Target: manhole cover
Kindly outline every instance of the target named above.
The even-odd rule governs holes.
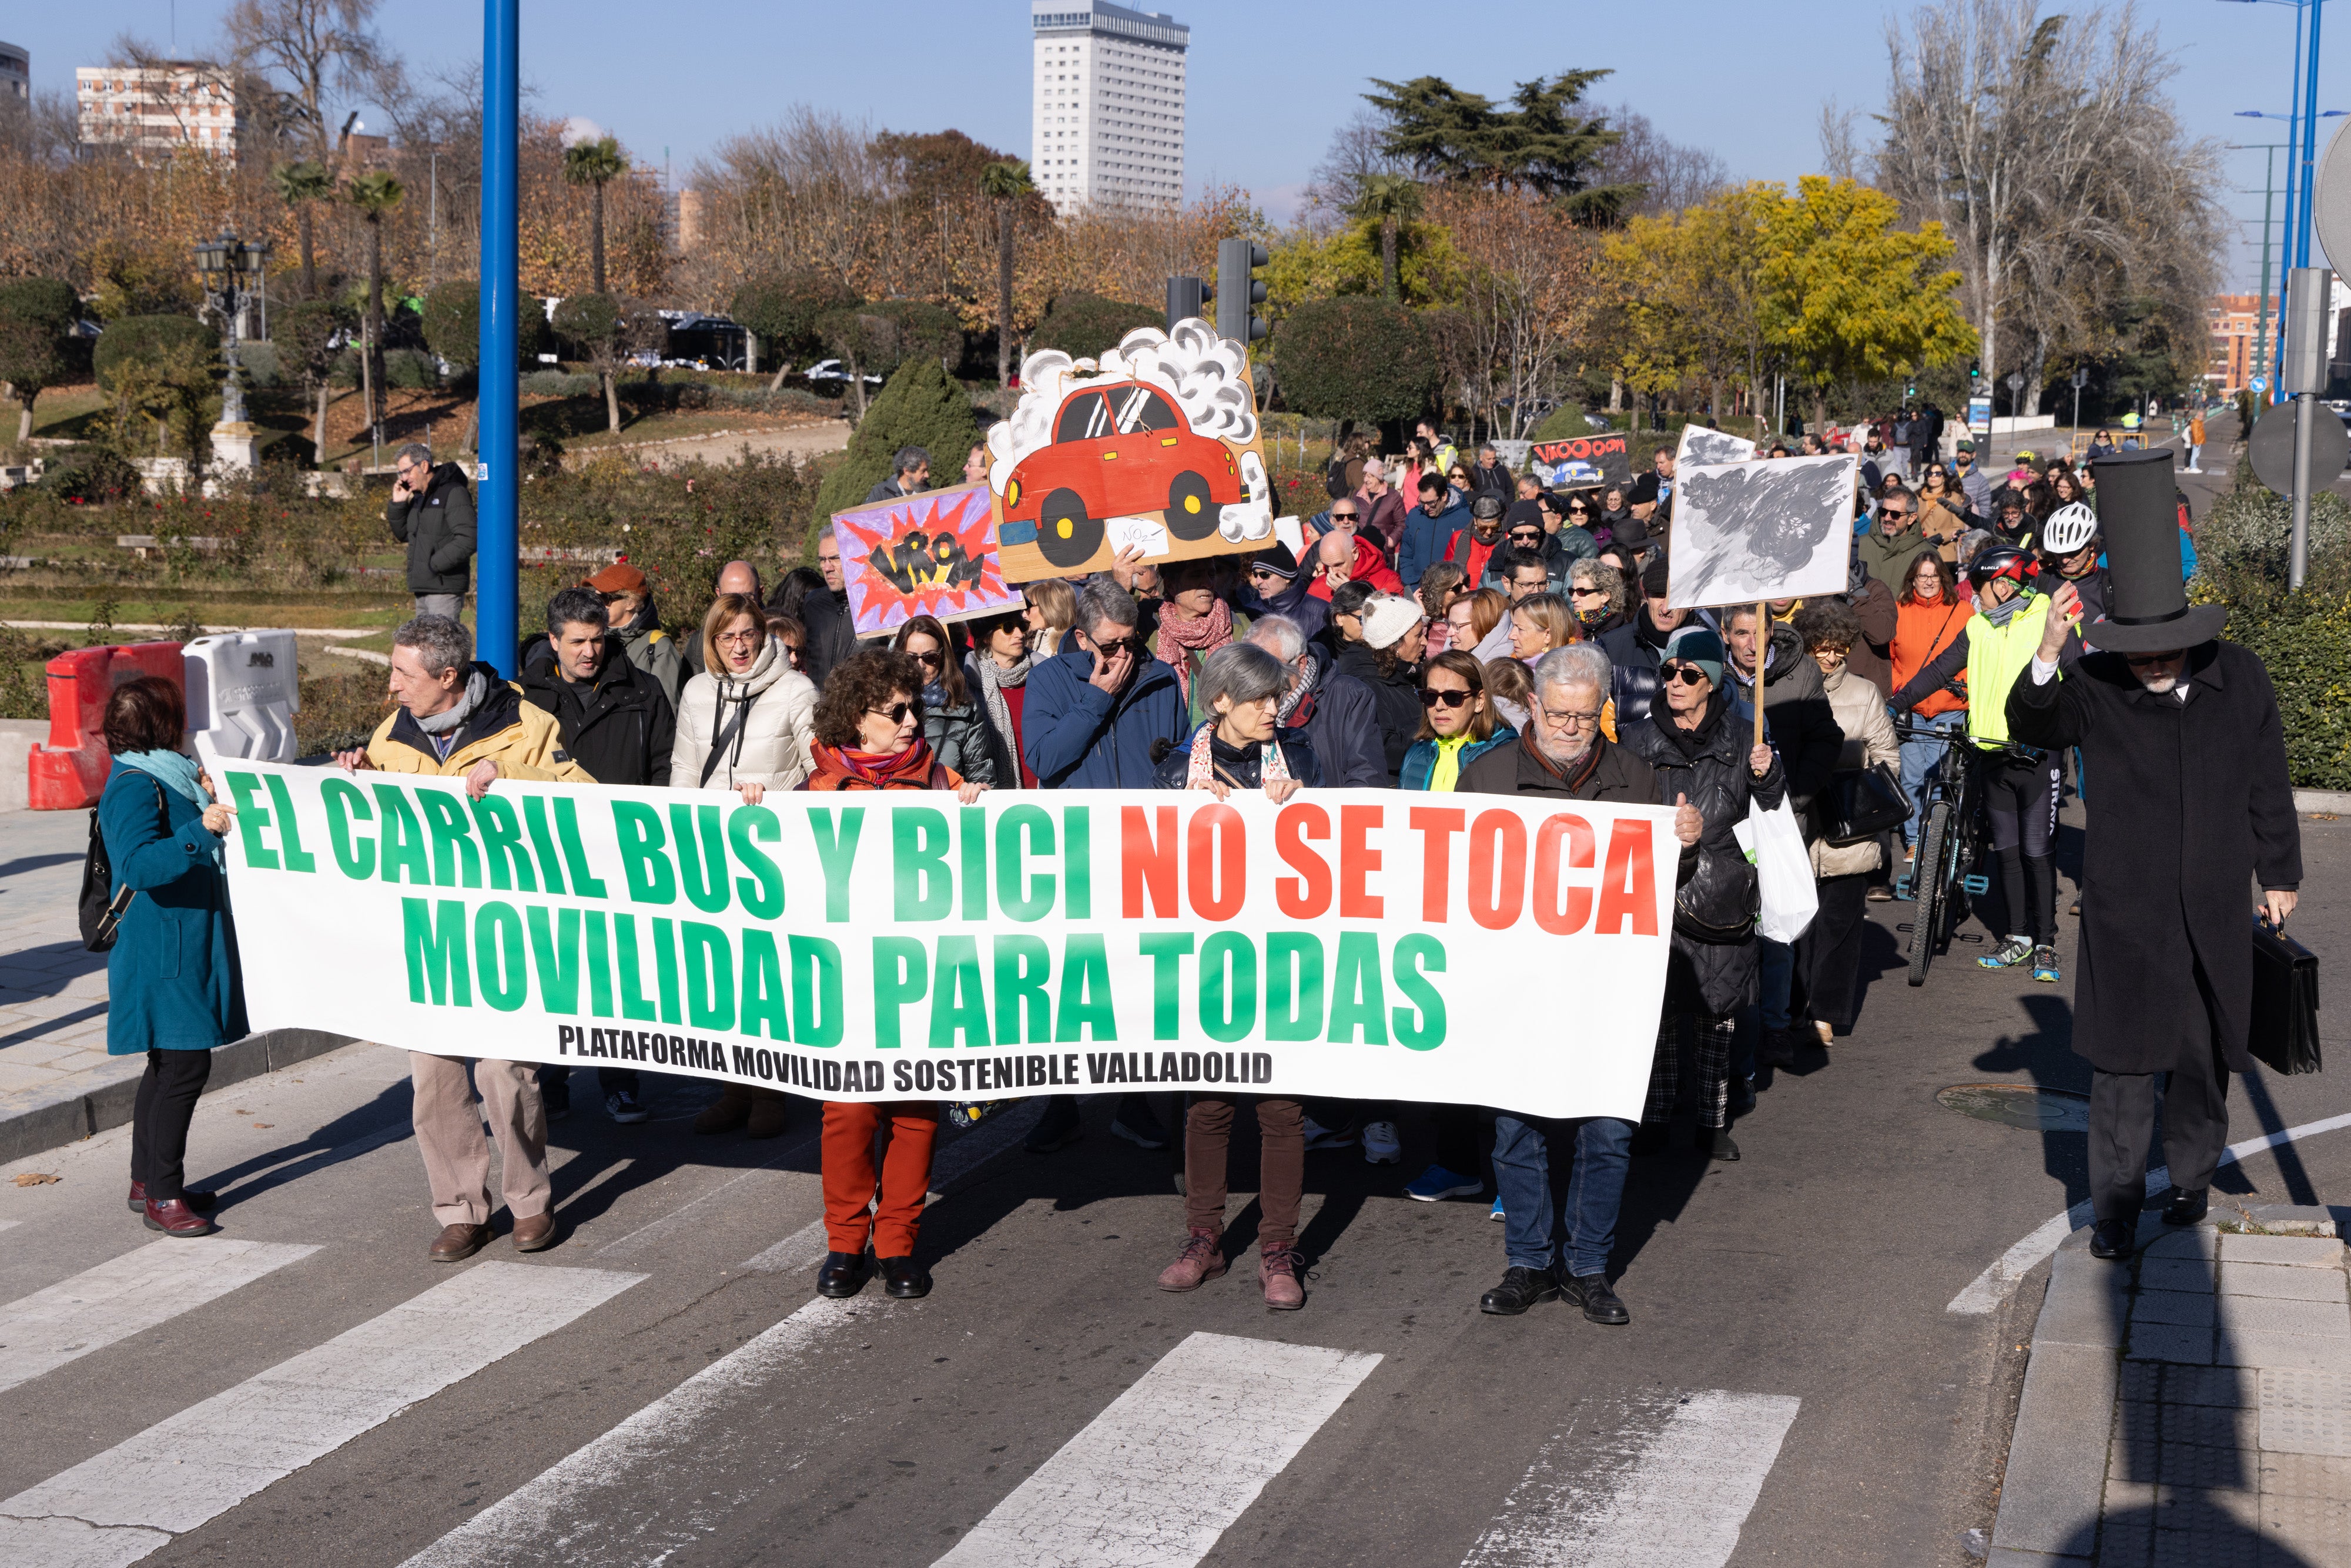
[[[1947,1108],[1970,1117],[2031,1131],[2086,1131],[2088,1098],[2074,1092],[2018,1084],[1984,1083],[1956,1085],[1937,1092],[1937,1101]]]

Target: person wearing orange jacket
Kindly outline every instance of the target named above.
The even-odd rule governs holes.
[[[1896,631],[1890,645],[1893,689],[1898,692],[1966,629],[1972,609],[1968,593],[1960,588],[1954,571],[1931,546],[1922,549],[1904,571],[1896,601]],[[1913,809],[1904,830],[1906,847],[1914,853],[1921,825],[1926,783],[1945,748],[1940,741],[1924,737],[1901,740],[1899,767],[1903,788]],[[1951,731],[1963,729],[1967,710],[1966,695],[1946,690],[1927,695],[1911,712],[1914,725]]]
[[[829,1251],[818,1277],[820,1294],[837,1299],[858,1295],[878,1265],[888,1295],[902,1299],[925,1296],[932,1281],[914,1256],[937,1127],[938,1106],[916,1102],[856,1103],[831,1101],[824,1108],[820,1157]],[[923,736],[923,671],[906,653],[875,650],[853,654],[831,672],[814,713],[813,771],[801,787],[811,791],[952,790],[962,804],[974,805],[988,786],[966,780],[938,760]],[[872,1145],[886,1121],[887,1146],[877,1178]]]

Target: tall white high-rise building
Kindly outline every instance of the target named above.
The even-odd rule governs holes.
[[[1037,185],[1055,204],[1179,203],[1184,195],[1184,126],[1188,27],[1165,14],[1134,10],[1102,0],[1032,0],[1034,97],[1031,169]]]
[[[116,66],[77,68],[78,134],[85,144],[110,143],[125,145],[141,152],[165,152],[184,146],[216,154],[233,155],[249,120],[234,88],[213,68],[199,63],[176,61],[148,68]]]

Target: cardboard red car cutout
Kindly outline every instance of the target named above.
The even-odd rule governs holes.
[[[1083,386],[1065,397],[1054,419],[1052,445],[1019,462],[1004,489],[1004,521],[1034,523],[1037,545],[1049,561],[1063,569],[1081,565],[1102,546],[1107,518],[1164,511],[1165,528],[1176,539],[1200,540],[1216,534],[1220,507],[1248,499],[1235,456],[1223,442],[1196,434],[1165,393],[1138,382],[1125,381]]]

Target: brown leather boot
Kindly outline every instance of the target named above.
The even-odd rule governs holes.
[[[487,1224],[467,1224],[460,1222],[447,1225],[432,1245],[429,1253],[430,1260],[436,1262],[449,1263],[462,1260],[480,1250],[491,1239],[491,1229]]]
[[[199,1214],[209,1213],[215,1206],[217,1195],[214,1192],[183,1189],[180,1198],[192,1210]],[[144,1182],[133,1180],[130,1186],[128,1207],[133,1212],[143,1212],[147,1195]]]
[[[768,1139],[781,1135],[786,1130],[789,1108],[789,1098],[779,1091],[762,1089],[747,1090],[750,1099],[747,1128],[747,1137],[754,1139]]]
[[[143,1222],[147,1228],[175,1238],[191,1239],[209,1236],[218,1231],[218,1226],[193,1210],[183,1200],[177,1198],[159,1201],[151,1197],[143,1202]]]
[[[1276,1310],[1297,1310],[1304,1304],[1304,1292],[1299,1275],[1299,1260],[1297,1252],[1291,1249],[1266,1247],[1261,1249],[1260,1280],[1264,1300],[1269,1308]]]
[[[536,1216],[515,1218],[511,1237],[516,1251],[526,1253],[540,1251],[551,1246],[555,1238],[555,1222],[551,1212]]]
[[[716,1134],[736,1131],[745,1126],[750,1116],[753,1092],[747,1086],[730,1083],[724,1086],[721,1095],[697,1114],[693,1123],[693,1131],[698,1134]]]
[[[1162,1272],[1156,1283],[1159,1289],[1169,1291],[1188,1291],[1226,1272],[1229,1264],[1221,1250],[1219,1233],[1213,1230],[1191,1229],[1180,1257]]]

